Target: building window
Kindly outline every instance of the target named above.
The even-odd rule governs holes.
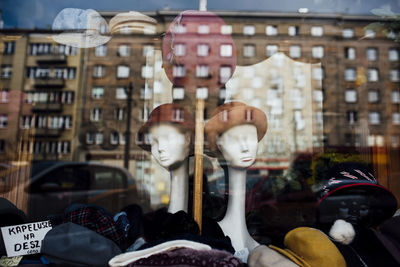
[[[378,69],[370,68],[367,71],[367,80],[370,82],[375,82],[379,80],[379,76]]]
[[[147,66],[142,66],[142,70],[141,72],[142,78],[147,79],[153,78],[153,67],[151,66],[149,66],[145,65]]]
[[[182,34],[186,33],[186,26],[185,26],[181,24],[177,24],[176,26],[175,24],[174,31],[176,34]]]
[[[117,145],[119,141],[119,136],[118,132],[111,132],[110,137],[110,144],[115,145]]]
[[[396,112],[392,114],[392,123],[395,125],[400,125],[400,113],[398,112]]]
[[[395,48],[391,48],[388,53],[389,61],[398,61],[399,59],[399,50]]]
[[[314,26],[312,27],[311,28],[311,35],[314,36],[323,36],[323,27],[321,26]]]
[[[15,46],[15,42],[13,41],[9,42],[4,42],[4,47],[3,54],[5,55],[9,55],[14,54]]]
[[[29,54],[32,55],[40,55],[51,54],[52,52],[52,44],[50,43],[35,43],[29,45]]]
[[[146,57],[150,57],[154,55],[154,46],[152,45],[143,45],[143,56]]]
[[[123,99],[127,99],[127,94],[126,90],[127,91],[125,87],[118,87],[120,88],[116,88],[116,99],[120,99],[119,100]]]
[[[200,87],[202,88],[197,88],[196,93],[196,98],[199,99],[207,99],[208,97],[208,88],[204,87]]]
[[[243,56],[246,57],[254,57],[255,55],[255,45],[249,44],[243,46]]]
[[[116,116],[114,116],[116,120],[121,121],[125,119],[125,108],[116,108],[114,111],[114,115]]]
[[[117,68],[117,78],[128,78],[129,76],[130,70],[129,66],[123,65],[119,65]]]
[[[398,91],[392,91],[391,96],[391,102],[396,104],[400,103],[400,92]]]
[[[353,68],[348,68],[346,69],[345,70],[345,81],[355,81],[356,79],[356,70]]]
[[[93,144],[94,142],[94,133],[92,132],[87,132],[86,135],[86,143],[89,144]]]
[[[9,101],[9,94],[10,94],[8,90],[0,90],[0,103],[8,103]]]
[[[323,58],[324,54],[324,47],[322,46],[313,46],[312,49],[312,57],[315,58]]]
[[[0,128],[6,128],[8,124],[8,116],[3,114],[1,115],[0,116]]]
[[[350,124],[354,124],[356,121],[357,123],[358,117],[357,111],[347,111],[346,116],[347,114],[347,122]]]
[[[299,35],[299,26],[289,26],[288,29],[288,35],[291,36],[295,36]]]
[[[144,100],[148,100],[152,99],[152,89],[147,87],[143,88],[141,88],[141,90],[140,99]]]
[[[175,56],[185,56],[186,54],[186,45],[184,44],[178,43],[174,45],[174,49],[173,51]]]
[[[144,106],[142,110],[141,108],[140,115],[140,119],[144,122],[148,120],[149,112],[149,108],[145,107]]]
[[[97,134],[96,132],[96,144],[98,145],[103,143],[103,134],[102,132],[98,132]]]
[[[184,88],[173,88],[173,99],[176,100],[180,100],[184,99],[184,97],[185,93]]]
[[[95,99],[102,99],[104,95],[104,88],[102,87],[93,87],[92,90],[92,98]]]
[[[10,79],[12,76],[12,66],[10,65],[2,65],[1,68],[1,75],[0,77],[6,79]]]
[[[97,78],[101,78],[105,76],[105,66],[101,65],[95,65],[93,69],[93,77]]]
[[[357,101],[357,94],[356,90],[350,89],[349,89],[345,91],[345,102],[350,103],[356,103]]]
[[[399,70],[395,69],[391,69],[389,75],[390,73],[390,81],[394,82],[398,82],[400,80],[399,77]]]
[[[33,128],[35,124],[34,121],[34,117],[31,115],[24,115],[26,116],[21,116],[20,124],[20,128],[22,129],[26,129]]]
[[[368,93],[368,102],[371,103],[375,103],[379,102],[379,91],[374,90],[370,90]]]
[[[278,35],[278,29],[276,25],[270,25],[266,26],[266,35],[270,36],[274,36]]]
[[[301,56],[301,47],[297,45],[292,45],[291,47],[290,45],[289,52],[289,56],[293,58],[300,58]]]
[[[370,124],[375,125],[377,125],[381,123],[380,113],[378,112],[369,112],[369,120]]]
[[[232,25],[222,25],[221,28],[221,34],[227,35],[232,34]]]
[[[71,91],[64,91],[62,92],[61,93],[61,103],[66,104],[73,104],[74,102],[74,98],[75,92]]]
[[[378,48],[367,48],[366,53],[367,59],[370,61],[376,61],[378,56],[377,49]]]
[[[354,30],[349,28],[345,28],[344,30],[343,28],[342,35],[345,38],[353,38],[354,36]]]
[[[119,45],[118,48],[117,55],[120,57],[128,57],[130,54],[130,46],[126,44],[121,44],[123,45]]]
[[[106,56],[107,52],[107,46],[103,44],[104,45],[100,45],[95,48],[95,56],[99,57],[103,57]]]
[[[197,55],[200,56],[208,56],[209,54],[209,45],[207,44],[198,44],[197,47]]]
[[[196,68],[196,77],[202,78],[206,78],[209,77],[209,66],[207,65],[197,65]]]
[[[345,58],[349,60],[354,60],[356,56],[356,51],[354,47],[346,47],[345,50]]]
[[[210,29],[209,25],[199,25],[198,28],[198,33],[201,34],[208,34],[210,33]]]
[[[374,30],[370,29],[365,29],[365,35],[363,35],[367,38],[375,38],[376,34],[376,32]]]
[[[92,110],[91,108],[90,116],[90,120],[93,121],[100,121],[101,119],[102,113],[102,109],[100,108],[93,108]]]
[[[319,67],[316,67],[312,69],[312,76],[314,80],[322,80],[324,75],[324,73],[323,68]]]
[[[231,57],[233,52],[232,51],[232,45],[230,44],[222,44],[220,47],[220,56],[223,57]]]
[[[266,55],[270,57],[271,56],[278,52],[278,45],[267,45],[266,48]]]
[[[121,145],[125,145],[126,143],[126,134],[124,133],[120,133],[119,138],[119,142]]]
[[[253,25],[245,25],[243,28],[243,34],[246,35],[254,35],[255,33],[255,26]]]
[[[185,77],[185,69],[184,65],[174,65],[173,68],[173,77],[182,78],[180,77]]]
[[[231,67],[227,66],[224,66],[220,67],[220,83],[224,84],[228,81],[232,74],[231,71],[232,73]]]

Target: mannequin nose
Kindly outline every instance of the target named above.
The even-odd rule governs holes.
[[[242,137],[241,139],[240,137],[240,143],[241,151],[244,152],[248,152],[249,148],[248,143],[248,141],[246,137]]]
[[[158,151],[160,152],[165,151],[167,142],[163,140],[159,140],[158,145]]]

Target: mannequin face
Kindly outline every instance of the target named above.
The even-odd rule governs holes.
[[[189,154],[190,144],[190,134],[188,133],[185,134],[180,131],[179,128],[171,124],[166,123],[153,126],[150,128],[149,132],[152,138],[151,145],[151,150],[152,154],[156,159],[159,164],[163,167],[169,169],[173,169],[177,167],[187,158]]]
[[[231,167],[238,168],[247,168],[253,164],[256,158],[257,146],[258,145],[257,130],[254,125],[247,124],[243,124],[231,128],[223,133],[217,140],[217,145],[222,154]]]

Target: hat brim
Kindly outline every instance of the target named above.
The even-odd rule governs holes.
[[[272,249],[273,249],[291,260],[298,265],[302,267],[312,267],[300,257],[293,252],[288,249],[282,249],[278,247],[272,245],[268,246]]]
[[[61,33],[57,35],[52,36],[53,40],[57,42],[62,44],[80,48],[89,48],[98,46],[106,43],[112,38],[109,36],[107,36],[99,34],[73,33],[75,32],[67,32],[65,33]]]

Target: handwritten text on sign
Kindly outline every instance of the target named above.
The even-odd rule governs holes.
[[[44,221],[42,222],[37,222],[25,224],[3,227],[1,229],[2,233],[7,254],[8,257],[40,253],[41,244],[47,232],[52,229],[50,221]]]

